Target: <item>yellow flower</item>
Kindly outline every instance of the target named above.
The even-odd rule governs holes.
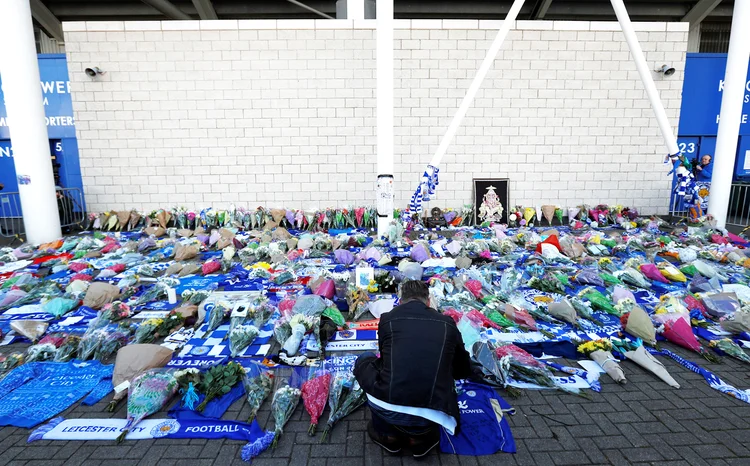
[[[538,295],[539,296],[535,296],[533,299],[535,303],[548,303],[553,302],[553,299],[547,296],[542,295]]]
[[[373,293],[377,292],[378,291],[378,287],[375,281],[376,280],[371,280],[368,285],[368,289],[367,287],[368,292]]]
[[[267,270],[268,270],[272,267],[271,266],[269,263],[265,262],[260,262],[253,264],[250,268],[256,269],[261,268]]]

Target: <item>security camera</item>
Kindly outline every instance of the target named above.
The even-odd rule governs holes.
[[[667,66],[669,65],[664,64],[662,67],[654,71],[665,74],[663,75],[666,76],[670,76],[674,74],[676,70],[672,67]]]
[[[87,68],[85,69],[85,73],[91,78],[95,78],[96,76],[105,74],[105,71],[104,71],[97,67],[92,67],[94,68]]]

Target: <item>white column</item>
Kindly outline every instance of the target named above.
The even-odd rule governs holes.
[[[28,242],[34,244],[46,242],[59,238],[61,233],[45,116],[29,0],[0,0],[0,44],[0,69],[8,117],[11,140],[14,151],[14,166],[19,179],[19,191],[25,229]],[[21,182],[21,177],[29,182]]]
[[[676,138],[668,119],[658,92],[654,83],[652,72],[647,63],[629,16],[622,0],[610,0],[616,14],[619,23],[629,47],[632,56],[653,110],[658,124],[665,142],[669,155],[674,155],[679,153]]]
[[[394,150],[393,123],[394,103],[394,71],[393,62],[394,58],[393,41],[393,0],[381,0],[376,3],[376,39],[377,115],[377,158],[378,188],[377,192],[378,216],[378,236],[384,235],[393,218],[393,190]]]
[[[708,212],[715,217],[717,228],[725,228],[739,134],[750,53],[750,1],[740,0],[734,3],[732,25],[724,83],[712,176]]]
[[[346,19],[353,20],[360,20],[365,19],[365,0],[346,0],[346,6],[347,12]]]

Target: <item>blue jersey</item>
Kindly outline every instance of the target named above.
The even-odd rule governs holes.
[[[516,453],[516,446],[508,423],[504,413],[512,408],[490,386],[469,382],[456,384],[459,391],[458,402],[460,413],[459,429],[456,435],[452,436],[447,434],[442,428],[440,446],[442,452],[463,455],[477,456],[494,454],[500,451],[511,453]]]

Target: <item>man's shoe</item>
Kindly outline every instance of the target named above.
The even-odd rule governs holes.
[[[420,459],[426,457],[429,453],[432,450],[440,444],[440,433],[438,429],[434,428],[422,435],[410,437],[410,441],[409,443],[414,459]]]
[[[378,445],[391,455],[399,455],[402,451],[399,438],[379,434],[375,429],[371,420],[368,424],[368,434],[373,442]]]

